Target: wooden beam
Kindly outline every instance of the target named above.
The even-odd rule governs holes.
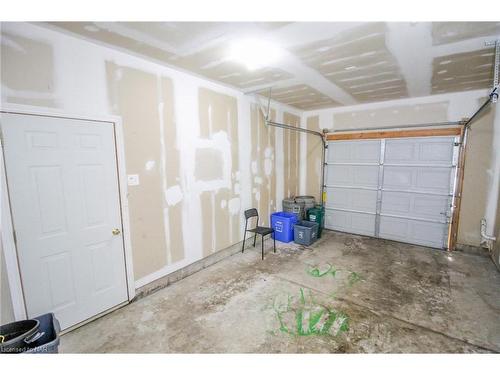
[[[464,178],[464,172],[466,159],[467,139],[467,135],[464,130],[462,130],[460,140],[460,145],[457,169],[457,177],[456,186],[454,194],[454,205],[451,223],[449,227],[448,246],[448,250],[451,251],[455,250],[457,243],[460,213]]]
[[[421,129],[405,130],[375,131],[340,133],[330,133],[326,135],[327,141],[348,140],[378,139],[391,138],[427,137],[438,136],[456,136],[461,135],[462,127],[452,127],[448,128]]]

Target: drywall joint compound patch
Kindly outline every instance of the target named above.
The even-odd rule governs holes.
[[[174,206],[178,203],[183,200],[183,194],[179,185],[177,185],[170,187],[166,192],[166,200],[168,205],[170,206]]]
[[[219,131],[211,136],[211,138],[200,138],[196,140],[196,150],[198,157],[196,161],[197,168],[205,164],[204,169],[199,169],[194,172],[197,178],[196,182],[199,191],[214,191],[221,188],[231,188],[231,175],[232,165],[231,144],[229,141],[227,133],[223,131]],[[216,157],[215,165],[219,168],[213,171],[209,163],[214,161],[214,157]]]
[[[230,214],[234,215],[239,214],[240,208],[240,199],[236,197],[237,198],[233,198],[228,202],[228,206]]]

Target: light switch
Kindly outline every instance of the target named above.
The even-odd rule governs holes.
[[[128,185],[131,186],[136,186],[140,184],[139,177],[139,175],[135,174],[131,174],[133,175],[127,175]]]

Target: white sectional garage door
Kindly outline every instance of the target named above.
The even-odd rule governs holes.
[[[427,137],[423,138],[408,138],[329,142],[326,173],[326,190],[327,194],[325,227],[329,229],[389,239],[438,248],[447,248],[448,232],[455,177],[455,166],[458,149],[454,144],[459,140],[454,137]]]

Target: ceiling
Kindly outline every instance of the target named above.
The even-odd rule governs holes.
[[[492,86],[493,72],[494,48],[485,46],[485,42],[500,36],[500,22],[377,23],[341,22],[270,22],[264,23],[204,22],[52,22],[47,24],[61,31],[68,32],[115,47],[133,52],[167,65],[181,68],[246,92],[258,92],[267,95],[271,85],[273,99],[302,110],[315,109],[486,88]],[[228,52],[231,45],[248,37],[265,39],[282,51],[281,58],[263,67],[250,71],[242,64],[229,58]]]

